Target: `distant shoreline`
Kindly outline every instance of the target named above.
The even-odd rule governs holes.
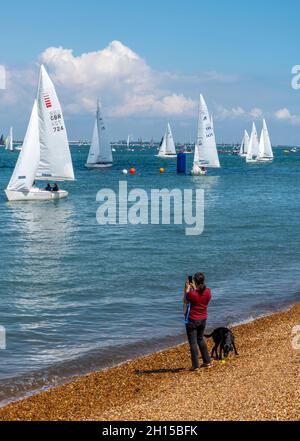
[[[300,323],[300,302],[287,310],[275,313],[234,327],[240,357],[231,356],[225,364],[215,361],[213,369],[196,373],[190,372],[190,357],[187,345],[183,344],[142,357],[105,370],[78,377],[71,382],[10,404],[0,409],[0,420],[92,420],[96,419],[111,420],[153,420],[157,419],[166,420],[241,420],[300,420],[300,394],[298,387],[300,372],[300,351],[292,348],[292,328]]]

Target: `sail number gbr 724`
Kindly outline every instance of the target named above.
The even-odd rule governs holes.
[[[53,131],[56,133],[64,130],[64,127],[62,117],[59,111],[53,110],[54,111],[50,111],[50,118],[52,125]]]

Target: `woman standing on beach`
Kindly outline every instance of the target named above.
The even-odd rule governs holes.
[[[203,361],[202,367],[207,368],[211,368],[211,359],[209,355],[206,343],[203,337],[206,324],[207,314],[207,308],[211,298],[211,290],[205,286],[205,277],[203,273],[196,273],[194,276],[192,281],[187,280],[185,284],[185,288],[184,303],[189,305],[188,312],[188,317],[186,317],[186,330],[191,352],[192,366],[192,370],[196,370],[199,369],[198,348],[199,347]]]

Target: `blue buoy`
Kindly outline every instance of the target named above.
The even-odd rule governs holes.
[[[186,173],[186,155],[183,153],[178,153],[177,156],[177,173]]]

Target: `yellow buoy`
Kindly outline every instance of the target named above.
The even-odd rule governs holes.
[[[165,171],[166,170],[162,167],[159,169],[160,173],[164,173]]]

